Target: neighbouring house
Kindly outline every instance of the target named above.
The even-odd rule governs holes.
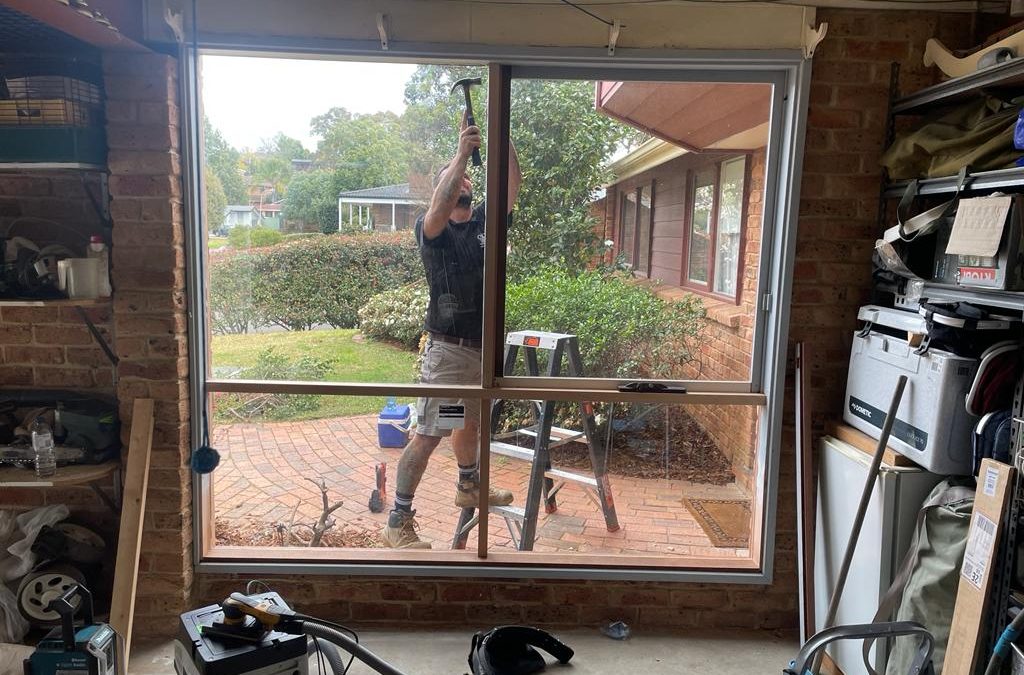
[[[298,172],[305,172],[315,168],[315,163],[313,159],[291,159],[290,161],[293,171]]]
[[[262,204],[256,207],[260,220],[260,225],[279,231],[284,229],[284,223],[283,212],[284,200],[280,200],[274,202]]]
[[[417,217],[425,212],[430,195],[413,187],[408,183],[341,192],[338,196],[339,223],[347,223],[365,230],[387,230],[394,231],[413,228]]]
[[[222,228],[224,230],[229,230],[237,226],[254,227],[261,224],[260,212],[257,208],[247,204],[242,205],[230,205],[225,208],[225,216]]]
[[[654,293],[667,300],[699,295],[707,311],[708,320],[696,359],[678,377],[685,379],[748,381],[751,373],[756,285],[771,87],[763,84],[624,82],[597,82],[595,104],[600,112],[646,132],[651,138],[608,165],[614,177],[606,187],[604,197],[592,207],[598,211],[598,237],[611,243],[611,254],[630,266],[635,277],[650,282]],[[752,488],[755,465],[750,441],[757,427],[754,410],[733,410],[720,406],[692,406],[692,414],[731,461],[740,486]]]

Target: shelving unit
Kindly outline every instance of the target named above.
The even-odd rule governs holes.
[[[1020,520],[1024,514],[1024,374],[1016,384],[1013,400],[1010,457],[1015,468],[1010,507],[1002,528],[1003,533],[995,560],[999,563],[994,568],[992,609],[987,619],[987,641],[981,648],[990,654],[1003,628],[1010,622],[1009,608],[1013,598],[1017,543]],[[887,144],[892,141],[893,119],[898,115],[922,115],[985,93],[1012,92],[1018,95],[1024,91],[1024,56],[959,78],[952,79],[903,97],[896,98],[898,67],[893,70]],[[925,282],[921,299],[943,302],[965,302],[999,310],[1024,313],[1024,293],[961,287]],[[969,174],[963,191],[979,193],[990,191],[1024,192],[1024,167]],[[938,195],[956,192],[957,176],[919,180],[918,195]],[[898,198],[902,196],[909,181],[887,183],[882,192],[883,199]]]
[[[121,501],[121,488],[120,461],[110,460],[96,465],[71,465],[58,468],[54,476],[45,478],[38,478],[32,470],[10,466],[0,466],[0,488],[56,488],[85,485],[89,486],[112,511],[119,512]],[[102,489],[102,483],[107,480],[111,480],[114,496],[112,500]]]

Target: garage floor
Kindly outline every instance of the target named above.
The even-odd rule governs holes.
[[[594,630],[555,631],[559,637],[576,651],[570,669],[552,665],[545,672],[578,675],[611,675],[641,673],[646,675],[779,675],[796,653],[797,646],[793,638],[781,638],[769,633],[688,633],[684,635],[635,635],[625,641],[613,641]],[[361,641],[370,649],[410,675],[458,675],[469,672],[466,659],[472,634],[467,630],[405,631],[366,630],[360,632]],[[131,663],[131,675],[164,675],[173,672],[172,643],[137,645]],[[350,671],[351,675],[370,675],[374,672],[357,662]],[[310,673],[317,673],[315,662],[311,662]]]

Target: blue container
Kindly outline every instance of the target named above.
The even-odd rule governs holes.
[[[388,399],[387,403],[380,413],[378,420],[378,443],[381,448],[403,448],[407,444],[411,422],[411,407],[407,405],[397,405],[393,399]]]

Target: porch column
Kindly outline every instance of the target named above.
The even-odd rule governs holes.
[[[393,232],[397,230],[396,221],[396,206],[395,202],[392,202],[391,207],[391,229]]]

